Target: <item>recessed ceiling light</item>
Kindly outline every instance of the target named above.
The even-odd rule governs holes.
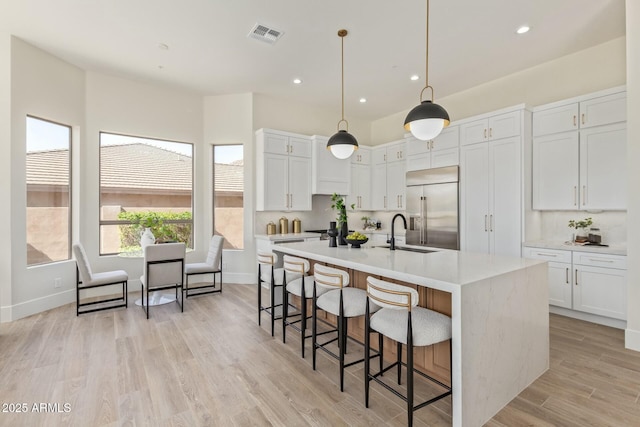
[[[293,81],[294,84],[298,85],[302,83],[303,82],[302,79],[298,78],[294,78]]]
[[[419,76],[417,75],[413,75],[409,78],[413,81],[415,81],[419,79]]]
[[[528,26],[524,25],[520,27],[516,30],[517,35],[518,34],[523,34],[527,33],[530,29],[530,27]]]
[[[362,103],[366,103],[367,101],[367,99],[363,97],[359,99],[359,102]]]
[[[170,47],[166,44],[162,43],[161,42],[158,46],[159,49],[164,50],[168,50],[169,48]]]

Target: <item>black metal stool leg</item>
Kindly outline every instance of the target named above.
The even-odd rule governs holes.
[[[307,322],[307,300],[305,297],[304,288],[303,284],[301,300],[301,354],[304,359],[305,355],[305,341]]]
[[[401,382],[401,378],[402,358],[402,344],[399,342],[397,342],[397,377],[398,383],[400,386]]]

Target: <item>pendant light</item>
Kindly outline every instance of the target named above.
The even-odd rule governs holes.
[[[327,147],[336,158],[341,159],[346,159],[350,157],[354,151],[358,149],[358,143],[355,137],[348,132],[348,123],[344,118],[344,38],[349,33],[344,29],[340,29],[337,34],[341,39],[341,59],[342,69],[341,73],[342,79],[342,87],[341,91],[342,95],[342,117],[337,126],[338,132],[329,138],[327,143]],[[341,130],[340,125],[344,122],[346,126],[346,130]]]
[[[430,140],[439,135],[443,128],[449,125],[449,116],[445,109],[437,104],[433,103],[433,89],[428,82],[428,58],[429,36],[429,0],[426,1],[426,54],[425,85],[420,94],[420,99],[421,103],[410,111],[406,117],[404,126],[406,130],[411,132],[413,136],[420,140]],[[426,89],[431,89],[431,99],[423,100],[423,95]]]

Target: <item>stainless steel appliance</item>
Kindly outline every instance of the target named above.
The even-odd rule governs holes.
[[[406,232],[406,244],[411,245],[418,245],[450,249],[459,249],[459,166],[446,167],[406,172],[406,213],[409,220],[409,226]]]

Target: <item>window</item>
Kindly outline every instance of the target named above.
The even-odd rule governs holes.
[[[31,266],[70,259],[70,212],[70,159],[71,127],[27,115],[26,122],[26,220],[27,265]]]
[[[213,164],[214,195],[213,200],[214,206],[213,224],[215,233],[225,238],[225,249],[243,249],[243,203],[244,185],[243,145],[215,145],[213,149]]]
[[[192,248],[193,230],[192,208],[193,204],[193,148],[192,144],[129,136],[100,132],[100,254],[105,255],[128,251],[140,251],[140,237],[145,228],[150,228],[158,242],[180,241]]]

